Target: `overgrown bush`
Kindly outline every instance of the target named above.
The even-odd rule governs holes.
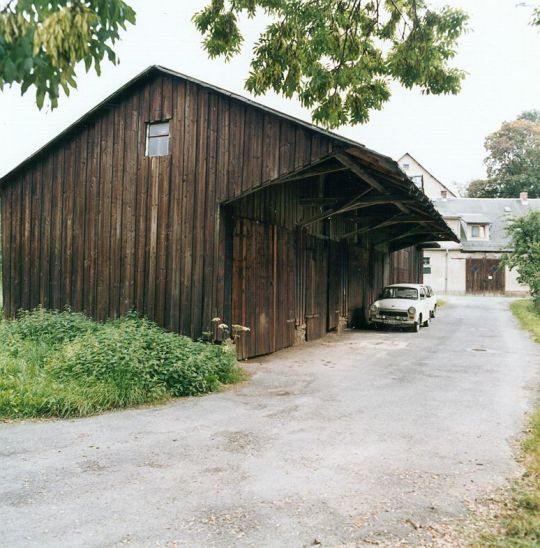
[[[163,330],[147,320],[130,315],[122,319],[99,324],[82,315],[68,311],[54,312],[39,309],[33,312],[21,314],[16,321],[0,322],[0,417],[67,416],[81,416],[115,408],[162,401],[172,397],[197,395],[217,390],[222,385],[239,381],[243,377],[233,353],[225,347],[199,342]]]

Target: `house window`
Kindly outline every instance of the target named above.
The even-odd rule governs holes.
[[[416,186],[422,190],[424,189],[423,175],[414,175],[410,177],[410,178]]]
[[[405,171],[409,170],[410,166],[408,163],[404,163],[403,166],[403,170]]]
[[[148,123],[147,128],[147,139],[146,156],[152,157],[157,156],[165,156],[169,154],[169,142],[170,138],[169,129],[169,121],[159,122]]]
[[[423,274],[431,274],[431,270],[430,257],[423,257]]]
[[[471,225],[471,238],[474,239],[486,239],[487,232],[486,227],[485,225],[475,224],[477,225]]]

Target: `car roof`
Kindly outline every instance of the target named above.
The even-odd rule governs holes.
[[[394,284],[391,284],[384,287],[405,287],[416,288],[427,287],[423,284],[413,283],[398,283]]]

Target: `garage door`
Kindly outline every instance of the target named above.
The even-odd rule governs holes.
[[[467,258],[466,263],[466,292],[473,294],[500,294],[504,293],[505,283],[505,273],[504,268],[498,259],[476,258]]]

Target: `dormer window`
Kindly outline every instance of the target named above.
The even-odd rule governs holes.
[[[147,128],[147,137],[146,156],[152,157],[159,156],[165,156],[169,154],[169,142],[170,138],[169,129],[169,121],[164,121],[160,122],[156,122],[148,123]]]
[[[483,224],[473,224],[471,225],[470,226],[470,235],[471,239],[479,239],[483,240],[487,239],[488,235],[488,233],[487,226]]]

